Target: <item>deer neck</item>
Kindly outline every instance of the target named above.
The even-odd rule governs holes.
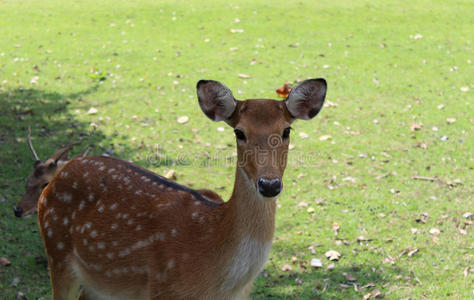
[[[233,192],[231,197],[227,204],[229,208],[228,214],[233,224],[232,229],[235,236],[243,238],[248,237],[261,242],[271,242],[273,238],[274,226],[276,203],[276,199],[264,199],[258,192],[254,184],[250,181],[242,168],[237,167]]]

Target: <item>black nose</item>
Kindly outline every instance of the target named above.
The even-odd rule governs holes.
[[[23,213],[23,209],[20,207],[15,207],[14,212],[15,216],[17,217],[21,217]]]
[[[282,183],[280,179],[278,178],[272,179],[260,178],[258,181],[258,189],[261,195],[265,197],[274,197],[278,195],[281,191],[282,187]]]

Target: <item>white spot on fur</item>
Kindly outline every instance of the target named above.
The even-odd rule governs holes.
[[[78,208],[80,212],[84,207],[85,205],[85,201],[81,201]]]
[[[61,250],[64,249],[64,243],[62,242],[58,242],[57,247],[57,249]]]
[[[105,243],[103,242],[98,242],[97,244],[97,248],[100,249],[105,249]]]
[[[175,229],[172,229],[171,231],[171,235],[174,237],[176,237],[178,233],[179,232]]]
[[[133,219],[129,219],[127,223],[128,225],[132,225],[134,222],[134,220]]]
[[[78,185],[78,184],[75,180],[72,185],[73,190],[74,189],[77,189]]]
[[[98,208],[98,212],[102,213],[104,210],[104,206],[102,205]]]
[[[70,202],[72,199],[72,195],[68,193],[64,192],[62,197],[63,201],[68,202]]]
[[[86,171],[83,175],[83,178],[87,178],[89,173],[87,172]]]
[[[116,230],[118,228],[118,224],[114,223],[112,225],[111,223],[111,228],[112,230]]]
[[[88,195],[88,199],[89,201],[93,201],[94,199],[94,193],[93,195],[92,193]]]
[[[119,243],[117,241],[113,241],[112,244],[112,246],[117,247]]]
[[[102,166],[98,168],[100,169],[98,170],[102,171],[106,168],[103,166]]]
[[[110,252],[106,254],[107,258],[111,259],[111,261],[114,257],[114,253]]]
[[[172,269],[175,265],[175,263],[174,259],[170,259],[167,264],[168,269]]]
[[[108,170],[109,175],[110,174],[112,173],[117,169],[114,168],[112,168]]]
[[[92,230],[94,231],[91,231],[90,235],[92,238],[96,238],[98,235],[98,234],[96,230]]]
[[[110,206],[110,210],[115,210],[117,208],[118,204],[116,203],[115,203]]]
[[[192,219],[197,219],[199,217],[199,213],[195,212],[193,212],[192,215]]]
[[[83,239],[83,245],[86,246],[88,245],[88,240],[87,239]]]
[[[140,231],[142,228],[142,226],[141,225],[137,225],[136,227],[136,231]]]
[[[48,229],[47,233],[48,237],[50,237],[51,238],[53,234],[53,232],[51,228],[49,229]]]
[[[69,220],[66,216],[63,220],[63,225],[68,225],[69,221]]]

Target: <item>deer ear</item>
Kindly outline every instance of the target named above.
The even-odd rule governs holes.
[[[233,96],[232,92],[224,85],[219,82],[211,80],[200,80],[197,84],[197,93],[199,104],[202,110],[207,117],[214,121],[219,121],[223,120],[227,122],[231,119],[230,118],[235,110],[237,103]]]
[[[321,109],[323,105],[326,94],[327,87],[326,80],[322,78],[316,79],[309,79],[300,83],[292,89],[288,97],[285,101],[287,109],[294,118],[306,120],[311,119],[317,115]]]

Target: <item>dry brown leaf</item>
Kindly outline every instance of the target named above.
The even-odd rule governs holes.
[[[276,90],[276,92],[279,97],[286,98],[290,94],[291,90],[291,86],[288,84],[286,83],[281,86],[281,87]]]
[[[238,75],[239,78],[247,79],[251,78],[251,75],[241,73],[239,74]]]
[[[292,269],[292,268],[289,264],[285,264],[281,269],[283,271],[291,271]]]
[[[172,169],[171,169],[164,175],[165,178],[170,179],[176,180],[174,179],[178,178],[176,176],[176,171]]]
[[[189,121],[189,117],[187,116],[181,116],[177,118],[177,122],[181,124],[187,123]]]
[[[334,250],[330,250],[325,253],[325,256],[331,261],[335,261],[339,260],[339,259],[341,255],[340,253]]]
[[[416,253],[419,252],[419,249],[415,249],[413,250],[409,252],[408,251],[408,256],[411,257]]]
[[[11,263],[7,258],[3,257],[1,258],[0,259],[0,265],[4,266],[8,266],[12,264]]]
[[[423,126],[423,124],[421,123],[413,123],[410,127],[411,131],[416,131],[421,130],[421,129]]]

